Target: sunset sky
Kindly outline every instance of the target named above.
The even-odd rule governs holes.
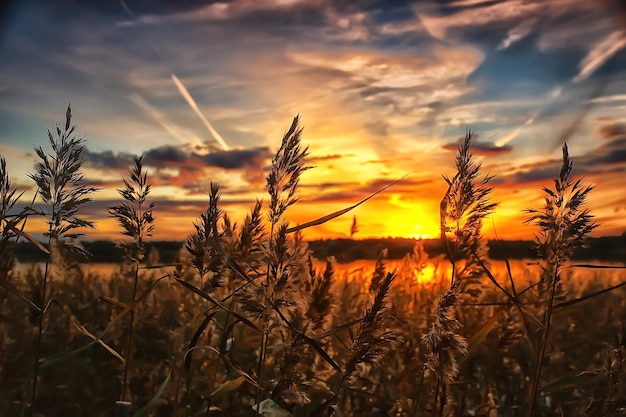
[[[524,208],[541,206],[541,186],[548,186],[559,169],[563,139],[569,144],[575,174],[596,185],[589,205],[600,224],[594,235],[617,235],[626,231],[626,15],[620,0],[398,1],[370,0],[180,0],[20,0],[5,8],[0,23],[0,154],[7,159],[11,179],[25,190],[25,204],[35,191],[25,174],[33,171],[34,145],[49,149],[45,131],[64,121],[65,108],[71,103],[78,134],[89,143],[84,173],[89,183],[101,188],[84,212],[99,227],[88,238],[119,237],[119,228],[106,214],[106,208],[117,203],[121,177],[127,173],[132,154],[144,154],[153,186],[157,239],[179,240],[192,231],[192,221],[206,208],[209,181],[218,181],[223,187],[224,210],[239,221],[265,193],[265,176],[272,157],[296,113],[302,115],[304,144],[309,146],[312,169],[303,173],[300,202],[288,210],[286,217],[297,224],[346,207],[408,173],[402,182],[343,217],[307,231],[307,238],[348,237],[353,213],[360,223],[357,238],[380,236],[438,236],[438,206],[446,186],[441,175],[453,175],[453,148],[469,126],[476,134],[477,154],[486,173],[495,175],[493,199],[501,204],[483,229],[486,237],[531,238],[534,229],[524,224]]]

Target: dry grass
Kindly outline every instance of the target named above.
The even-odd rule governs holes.
[[[239,226],[221,209],[219,184],[211,184],[207,209],[199,214],[177,262],[160,275],[145,267],[144,244],[152,229],[155,208],[146,201],[151,188],[140,158],[136,158],[120,193],[124,201],[110,209],[128,238],[126,263],[110,277],[85,274],[76,261],[76,252],[62,252],[62,278],[46,289],[47,271],[34,266],[22,275],[13,268],[12,244],[19,238],[33,239],[22,228],[28,215],[45,214],[49,225],[47,250],[54,240],[76,242],[81,228],[91,226],[78,213],[92,189],[83,185],[80,168],[83,141],[73,139],[68,110],[65,130],[58,128],[58,142],[50,136],[55,158],[37,150],[41,160],[33,176],[44,204],[22,213],[11,212],[20,196],[10,184],[4,160],[0,158],[0,213],[3,231],[0,249],[3,253],[0,328],[0,415],[19,415],[36,410],[43,415],[111,415],[119,398],[131,403],[134,415],[185,416],[423,416],[495,416],[620,415],[624,406],[624,342],[612,348],[614,335],[620,333],[625,301],[617,285],[607,292],[604,274],[581,283],[571,281],[571,269],[564,268],[571,251],[595,226],[584,205],[591,188],[571,179],[572,163],[564,147],[563,169],[557,174],[554,191],[546,188],[546,206],[532,212],[530,221],[538,225],[538,244],[545,258],[540,267],[491,269],[480,232],[484,218],[497,207],[490,199],[489,175],[483,177],[473,156],[469,131],[455,156],[455,176],[448,178],[441,204],[441,225],[448,256],[429,260],[420,243],[391,273],[384,251],[371,271],[352,273],[329,257],[318,271],[300,231],[348,212],[356,205],[293,228],[285,218],[290,206],[297,204],[299,178],[307,169],[298,116],[286,131],[267,178],[267,207],[259,200]],[[44,315],[47,304],[55,307],[55,314]],[[434,271],[432,280],[422,279],[426,271]],[[34,361],[38,373],[27,372]],[[63,180],[68,187],[55,188]]]

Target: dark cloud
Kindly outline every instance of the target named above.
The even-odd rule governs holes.
[[[167,165],[162,165],[170,163],[178,165],[184,165],[185,162],[190,156],[179,147],[168,145],[148,150],[145,154],[146,163],[158,167],[167,167]]]
[[[626,135],[624,135],[607,143],[603,143],[600,147],[595,149],[591,152],[579,158],[579,160],[583,168],[588,172],[601,171],[608,169],[617,165],[624,169],[624,163],[626,163]]]
[[[471,149],[471,151],[474,155],[481,156],[496,156],[500,155],[507,154],[513,151],[513,147],[509,145],[498,146],[491,142],[473,142]],[[454,143],[448,143],[443,145],[442,148],[446,150],[455,152],[458,150],[459,142]]]
[[[617,137],[621,137],[626,136],[626,124],[622,123],[610,123],[612,124],[607,124],[600,127],[598,131],[600,137],[604,139],[613,139]]]
[[[265,183],[265,171],[271,158],[268,147],[263,147],[214,152],[205,155],[196,153],[189,153],[184,150],[185,145],[177,146],[167,145],[147,150],[144,155],[144,165],[156,168],[157,172],[152,178],[154,185],[173,185],[189,189],[191,194],[197,190],[199,181],[203,181],[208,174],[207,169],[212,168],[240,172],[243,178],[253,187]],[[132,155],[124,153],[115,154],[111,150],[98,153],[87,152],[86,166],[98,169],[110,169],[119,170],[121,175],[126,175],[127,170],[132,164]],[[171,172],[162,172],[162,168],[175,169]],[[96,185],[98,180],[94,180]]]
[[[519,171],[509,176],[503,177],[496,177],[498,181],[493,183],[497,185],[497,182],[520,185],[523,184],[527,184],[546,183],[554,178],[560,166],[559,162],[555,162],[553,166],[533,169],[523,171]]]
[[[359,186],[359,182],[323,182],[325,183],[309,184],[300,184],[299,187],[302,188],[309,188],[307,189],[313,188],[321,190],[325,190],[333,188],[343,188],[343,189],[351,187],[355,187]]]
[[[132,155],[127,153],[115,153],[109,150],[101,152],[94,152],[87,150],[85,158],[85,166],[91,168],[107,170],[107,169],[120,170],[126,170],[132,163]]]
[[[338,160],[343,158],[355,156],[352,154],[330,154],[332,155],[311,156],[306,158],[306,162],[312,164],[320,162],[328,161],[333,160]]]
[[[266,166],[267,162],[272,156],[268,147],[256,147],[258,148],[246,149],[240,149],[209,153],[211,154],[203,155],[194,154],[194,158],[198,159],[210,166],[231,170],[241,169],[247,167],[257,167],[262,170]]]
[[[195,216],[207,209],[207,199],[182,201],[178,200],[171,200],[159,198],[151,198],[149,202],[154,203],[154,216],[158,219],[160,215],[179,215],[180,217]],[[81,214],[88,216],[101,217],[106,212],[109,207],[119,204],[119,200],[106,200],[98,199],[87,204],[81,208]],[[257,200],[249,198],[232,199],[223,198],[220,201],[220,205],[224,207],[242,205],[253,206]],[[191,233],[193,226],[190,222],[189,227]]]

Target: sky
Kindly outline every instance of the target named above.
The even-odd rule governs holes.
[[[424,1],[376,0],[122,0],[20,0],[3,6],[0,28],[0,155],[5,156],[12,181],[25,191],[24,202],[35,193],[28,176],[36,159],[33,146],[50,149],[45,130],[63,122],[70,102],[78,134],[89,146],[84,167],[86,182],[101,189],[82,213],[96,222],[97,230],[87,232],[90,239],[120,237],[120,229],[105,209],[118,203],[122,176],[126,176],[133,154],[143,154],[153,187],[150,199],[155,202],[155,239],[180,240],[193,231],[192,223],[206,207],[210,181],[221,183],[224,211],[240,222],[258,198],[266,198],[265,180],[271,160],[295,114],[302,116],[303,144],[309,147],[311,169],[302,174],[299,201],[285,215],[292,224],[303,223],[351,205],[408,173],[403,181],[344,216],[306,231],[308,239],[348,237],[354,214],[360,227],[355,237],[438,237],[439,204],[446,188],[442,175],[454,175],[453,150],[468,128],[474,132],[475,154],[486,174],[494,175],[492,199],[500,204],[484,226],[484,236],[508,239],[531,239],[535,230],[526,224],[525,208],[542,206],[542,186],[550,186],[561,164],[561,146],[566,140],[574,163],[574,175],[595,186],[588,205],[600,225],[594,235],[617,235],[626,231],[626,12],[621,1],[555,0],[428,0]]]

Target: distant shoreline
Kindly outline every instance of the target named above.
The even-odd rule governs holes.
[[[333,256],[339,262],[343,263],[358,260],[376,259],[381,250],[387,249],[387,259],[401,259],[407,254],[412,253],[416,243],[421,242],[426,253],[433,258],[444,254],[443,245],[440,239],[427,239],[421,240],[405,238],[376,238],[363,240],[341,239],[315,240],[308,242],[309,248],[316,259],[324,259],[329,256]],[[626,232],[620,236],[608,236],[589,239],[589,244],[587,248],[575,251],[573,260],[620,262],[626,264]],[[537,259],[537,254],[532,240],[488,240],[487,245],[490,258],[494,260],[515,259]],[[123,259],[123,251],[116,246],[117,242],[106,240],[82,241],[82,246],[91,254],[90,258],[83,261],[90,263],[117,263]],[[147,251],[157,251],[161,262],[173,262],[184,245],[184,241],[154,241],[147,243]],[[18,261],[24,263],[45,261],[45,255],[38,250],[35,246],[27,242],[19,242],[17,252]]]

